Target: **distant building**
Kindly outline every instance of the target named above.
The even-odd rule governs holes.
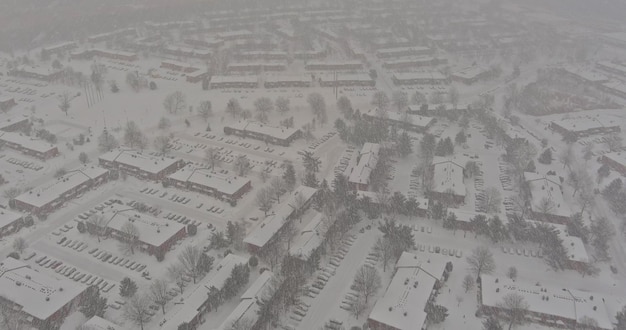
[[[432,71],[434,72],[402,72],[393,74],[392,79],[395,85],[414,85],[419,84],[438,85],[449,84],[451,80],[440,72]]]
[[[296,73],[292,75],[266,75],[264,81],[264,88],[283,88],[294,87],[299,88],[306,87],[310,87],[312,80],[310,75],[304,74],[297,75]]]
[[[569,235],[566,225],[556,224],[549,224],[557,233],[562,242],[562,245],[566,252],[567,256],[567,261],[563,266],[568,269],[572,269],[581,272],[583,272],[591,261],[584,244],[581,238]],[[542,222],[527,220],[531,223],[538,224],[546,224]]]
[[[24,322],[37,329],[48,329],[45,324],[52,323],[62,324],[66,316],[76,310],[88,295],[91,289],[84,285],[64,278],[58,278],[35,270],[22,261],[9,257],[0,262],[0,302],[10,310],[18,314]]]
[[[0,209],[0,239],[4,236],[8,235],[17,231],[24,225],[24,218],[22,214],[5,209]]]
[[[434,66],[446,64],[448,63],[448,60],[444,58],[436,58],[429,56],[420,56],[418,57],[410,57],[393,59],[389,59],[383,62],[382,66],[386,69],[393,70],[397,70],[417,67]]]
[[[350,71],[363,70],[363,66],[362,62],[357,60],[345,61],[319,61],[310,61],[305,64],[305,69],[311,71]]]
[[[28,117],[18,116],[0,115],[0,131],[9,132],[14,132],[22,129],[27,127],[30,123]]]
[[[113,40],[118,38],[129,37],[133,37],[137,35],[135,28],[128,28],[126,29],[122,29],[110,32],[98,34],[87,37],[87,41],[90,43],[98,43]]]
[[[9,110],[13,107],[17,105],[13,97],[0,96],[0,110],[5,112]]]
[[[619,123],[612,120],[605,120],[601,118],[589,116],[583,116],[585,117],[577,118],[563,119],[556,121],[552,121],[550,124],[550,128],[560,134],[565,138],[574,141],[579,138],[597,134],[619,133],[621,130]]]
[[[380,144],[369,143],[365,143],[359,153],[356,164],[349,174],[348,178],[348,182],[353,189],[356,190],[367,191],[369,187],[370,179],[372,171],[374,171],[378,163],[380,148]]]
[[[119,51],[104,49],[99,49],[95,48],[93,49],[88,49],[80,51],[73,52],[69,55],[72,59],[87,60],[91,59],[95,57],[106,58],[117,60],[128,61],[135,61],[139,58],[136,53],[123,51]]]
[[[248,263],[248,259],[233,253],[229,254],[220,261],[200,284],[200,286],[189,296],[185,298],[182,307],[176,312],[171,314],[163,325],[162,329],[178,329],[179,324],[187,323],[190,330],[196,330],[200,325],[205,322],[204,316],[210,309],[208,298],[208,294],[212,286],[219,290],[223,288],[226,281],[230,276],[235,266]]]
[[[183,72],[186,73],[191,73],[200,70],[200,69],[187,63],[169,60],[164,60],[163,62],[162,60],[160,67],[166,69]]]
[[[99,157],[99,164],[103,167],[118,170],[141,179],[158,181],[163,179],[170,174],[185,166],[185,162],[181,159],[177,158],[164,156],[158,157],[144,154],[135,150],[127,149],[116,149],[104,154]]]
[[[34,79],[43,81],[47,82],[51,82],[59,79],[63,76],[64,72],[62,69],[53,69],[51,68],[47,69],[39,67],[33,67],[21,66],[8,71],[6,75],[13,76],[23,78]]]
[[[433,49],[426,47],[421,47],[415,46],[417,47],[402,47],[390,48],[378,49],[376,52],[376,56],[379,58],[388,58],[395,57],[410,56],[429,55],[433,53]]]
[[[593,84],[600,84],[608,82],[609,78],[602,74],[594,70],[582,67],[576,67],[569,65],[567,65],[559,70],[559,72],[572,79],[582,83]]]
[[[267,244],[271,242],[282,229],[287,222],[292,221],[303,213],[309,207],[312,202],[313,198],[317,192],[317,189],[304,186],[300,186],[292,192],[289,196],[285,197],[284,201],[275,207],[273,213],[263,220],[245,237],[244,242],[247,246],[250,252],[257,252],[264,248]]]
[[[47,214],[60,207],[66,202],[95,187],[108,181],[109,177],[109,171],[99,167],[91,166],[93,167],[84,167],[70,172],[50,182],[41,185],[19,195],[10,202],[13,207],[21,211],[28,212],[35,214]]]
[[[122,241],[129,239],[128,235],[124,230],[124,226],[129,223],[136,227],[139,234],[137,238],[138,243],[137,248],[151,255],[165,255],[176,242],[184,238],[187,234],[185,225],[160,218],[153,217],[147,214],[141,213],[133,209],[124,209],[108,208],[103,211],[102,215],[106,220],[103,227],[97,227],[90,221],[86,222],[87,229],[91,232],[96,232],[103,236],[109,236]]]
[[[573,213],[566,202],[564,200],[560,180],[558,176],[554,175],[542,175],[530,172],[524,172],[525,185],[525,189],[527,189],[531,197],[530,207],[535,218],[560,224],[565,224]]]
[[[245,51],[235,56],[241,60],[255,60],[276,61],[286,61],[288,58],[288,53],[280,51]]]
[[[210,89],[229,88],[257,88],[259,79],[257,75],[215,75],[211,77],[210,84]]]
[[[65,42],[55,45],[42,48],[42,54],[51,55],[56,54],[60,54],[66,51],[76,48],[77,46],[76,42],[70,41],[69,42]]]
[[[20,152],[24,154],[38,158],[43,160],[53,158],[59,154],[57,147],[44,140],[36,139],[13,132],[0,132],[0,144]]]
[[[472,84],[480,80],[484,79],[490,74],[490,70],[487,68],[479,66],[472,66],[456,72],[451,74],[451,80],[461,82],[468,85]]]
[[[536,281],[531,282],[518,279],[512,280],[507,277],[498,277],[490,275],[481,275],[481,284],[479,288],[479,308],[481,312],[490,315],[505,315],[506,310],[502,303],[506,295],[515,294],[520,295],[528,305],[526,319],[553,328],[574,329],[581,328],[597,330],[610,330],[614,328],[611,315],[607,312],[607,308],[603,298],[591,292],[583,291],[572,288],[562,287],[565,285],[553,286],[543,285]],[[595,321],[596,325],[592,327],[584,323],[587,318]]]
[[[626,176],[626,152],[610,152],[612,153],[607,153],[601,156],[601,161],[608,166],[614,170],[625,176]]]
[[[427,314],[425,310],[427,305],[433,303],[438,291],[447,279],[448,275],[446,268],[446,262],[442,259],[431,259],[426,260],[411,253],[403,252],[395,266],[393,276],[383,296],[378,299],[367,320],[369,329],[376,330],[412,330],[425,329]]]
[[[375,86],[376,81],[367,73],[338,73],[336,74],[324,74],[320,75],[318,79],[320,86],[325,87],[340,87],[363,86],[367,86],[371,87]]]
[[[224,133],[227,135],[235,135],[246,138],[251,138],[273,144],[284,146],[288,146],[295,140],[301,137],[302,133],[299,129],[270,126],[256,121],[239,121],[239,122],[229,126],[224,126]]]
[[[372,109],[362,115],[364,119],[374,121],[380,121],[386,123],[387,125],[415,132],[422,133],[428,130],[436,121],[433,117],[423,116],[409,113],[403,114],[393,111],[388,111],[381,113],[376,109]]]
[[[244,194],[252,189],[251,181],[247,178],[230,174],[224,174],[213,171],[207,168],[197,168],[191,165],[189,165],[168,176],[167,181],[178,188],[186,189],[202,193],[223,200],[234,202],[242,197]]]
[[[429,193],[429,198],[431,199],[458,204],[464,203],[466,192],[466,187],[464,183],[464,167],[458,163],[457,159],[441,157],[434,157],[431,167],[432,186]]]
[[[287,64],[283,62],[232,62],[228,64],[227,69],[228,72],[252,72],[257,73],[271,71],[285,71],[287,68]]]
[[[626,67],[623,63],[617,62],[601,61],[597,63],[596,62],[596,67],[605,71],[609,73],[617,75],[621,77],[622,78],[626,78]]]

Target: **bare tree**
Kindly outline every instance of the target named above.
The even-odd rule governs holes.
[[[68,116],[68,112],[70,108],[71,104],[71,97],[69,93],[70,92],[65,92],[60,95],[59,100],[59,104],[58,106],[61,111],[64,112],[66,116]]]
[[[164,155],[168,153],[170,149],[170,137],[165,135],[163,135],[157,137],[154,142],[154,146],[160,153]]]
[[[267,97],[259,97],[254,103],[255,108],[258,113],[257,117],[259,121],[264,123],[267,122],[268,118],[268,114],[274,109],[274,105],[271,99]]]
[[[369,296],[375,295],[377,291],[381,288],[381,278],[375,267],[365,266],[361,266],[357,272],[354,279],[353,286],[358,293],[365,299],[365,302],[367,305]]]
[[[326,123],[327,119],[326,109],[326,105],[324,97],[318,93],[312,93],[308,95],[307,100],[308,103],[311,108],[311,110],[319,122],[322,124]]]
[[[559,160],[563,163],[563,168],[568,167],[571,171],[571,166],[576,157],[574,153],[572,145],[568,145],[565,149],[563,149],[559,156]]]
[[[213,115],[212,110],[212,106],[211,102],[207,100],[208,101],[202,101],[199,105],[197,109],[199,115],[206,121]]]
[[[181,294],[182,294],[185,286],[185,278],[186,274],[184,269],[179,263],[175,263],[168,266],[167,271],[169,279],[175,283],[179,289]]]
[[[512,266],[508,268],[507,275],[511,280],[515,280],[517,277],[517,271],[516,267]]]
[[[255,322],[252,318],[248,318],[244,317],[236,320],[231,323],[225,330],[250,330],[254,328]]]
[[[594,155],[593,151],[594,145],[595,147],[594,143],[587,143],[583,148],[583,159],[587,162],[592,159]]]
[[[234,163],[234,167],[237,172],[239,176],[244,176],[250,171],[251,165],[250,167],[250,162],[246,155],[244,154],[240,154],[236,159]]]
[[[575,196],[578,191],[587,190],[593,187],[593,180],[589,174],[585,166],[580,164],[576,164],[570,172],[568,176],[568,180],[574,189],[573,196]]]
[[[20,254],[21,254],[28,248],[28,244],[24,238],[22,237],[17,237],[19,238],[15,238],[12,245],[14,251]]]
[[[359,295],[356,296],[358,297],[356,297],[351,301],[349,311],[350,309],[351,314],[358,320],[358,318],[361,314],[367,307],[367,305],[363,298]]]
[[[97,237],[98,242],[100,242],[100,237],[103,236],[106,229],[107,219],[100,213],[96,213],[91,215],[90,215],[88,219],[87,220],[87,226],[90,232],[96,235]]]
[[[622,139],[620,135],[618,134],[612,134],[605,136],[604,140],[606,145],[609,149],[609,151],[613,152],[617,151],[622,148]]]
[[[392,95],[392,103],[395,108],[400,112],[403,112],[407,110],[406,108],[407,108],[409,102],[408,97],[406,92],[399,91],[395,91]]]
[[[161,279],[157,279],[149,286],[150,295],[152,299],[156,304],[161,306],[163,314],[165,314],[165,306],[167,303],[169,298],[168,291],[168,287],[167,282]]]
[[[544,217],[548,215],[554,210],[556,206],[553,201],[549,198],[547,197],[543,197],[539,202],[537,206],[537,211]]]
[[[158,123],[158,128],[162,130],[163,130],[167,129],[171,127],[171,122],[168,118],[164,117],[161,117]]]
[[[379,238],[376,243],[374,247],[375,252],[381,259],[383,266],[383,271],[386,272],[386,268],[388,263],[393,257],[393,253],[394,249],[393,245],[388,238]]]
[[[142,144],[145,139],[145,137],[138,126],[134,121],[131,121],[126,124],[124,131],[124,143],[132,148],[138,147]]]
[[[472,290],[474,286],[475,280],[472,276],[468,274],[468,275],[465,276],[462,283],[462,287],[463,287],[466,293],[471,290]]]
[[[501,197],[500,192],[497,188],[493,187],[489,187],[484,190],[483,199],[479,201],[479,205],[483,212],[488,213],[499,213],[502,201]]]
[[[272,198],[272,192],[266,188],[259,190],[256,196],[256,202],[259,207],[260,210],[263,211],[265,216],[267,216],[267,212],[271,209],[273,203]]]
[[[505,317],[509,324],[508,328],[509,330],[516,324],[520,325],[524,323],[526,315],[528,311],[529,306],[521,295],[517,293],[508,293],[503,297],[503,301],[499,307],[504,311]]]
[[[189,245],[188,244],[178,256],[178,260],[188,276],[192,277],[194,284],[196,283],[196,279],[201,275],[202,271],[200,262],[202,253],[198,247]]]
[[[496,267],[495,262],[493,255],[488,247],[484,246],[479,246],[472,251],[472,255],[467,257],[467,261],[469,265],[469,269],[476,274],[477,278],[482,274],[492,274]]]
[[[594,247],[599,259],[604,260],[609,260],[609,256],[608,252],[609,244],[611,240],[615,235],[615,229],[612,223],[608,219],[604,217],[600,217],[593,222],[590,228],[592,238],[591,243]]]
[[[126,320],[130,321],[134,324],[139,326],[141,330],[144,330],[144,324],[150,320],[149,310],[150,302],[149,298],[143,294],[136,294],[130,298],[130,299],[124,306],[124,310],[123,315]]]
[[[383,91],[377,91],[372,95],[372,99],[371,104],[375,107],[380,111],[387,111],[390,104],[390,101],[388,95]]]
[[[110,133],[105,129],[98,139],[98,147],[101,152],[107,152],[112,150],[118,147],[120,145],[119,144],[116,138]]]
[[[289,111],[290,109],[290,103],[289,99],[281,96],[279,96],[275,101],[275,105],[278,111],[279,112],[283,114]]]
[[[276,177],[271,180],[270,185],[272,191],[277,200],[278,203],[280,203],[280,196],[282,196],[286,191],[286,185],[284,181],[281,177]]]
[[[213,147],[209,147],[205,152],[205,161],[208,163],[211,168],[211,170],[214,170],[216,165],[217,165],[221,162],[218,149]]]
[[[9,300],[2,296],[0,296],[0,328],[8,330],[27,330],[27,322],[23,314],[19,311],[13,308],[13,304]]]
[[[232,115],[233,119],[234,118],[238,116],[242,114],[242,109],[239,103],[236,99],[230,99],[227,104],[226,108],[226,112]]]
[[[163,105],[167,112],[172,114],[176,114],[182,111],[187,107],[186,97],[184,93],[180,91],[176,91],[168,95],[167,95],[163,102]]]
[[[15,198],[21,194],[23,192],[17,187],[12,187],[5,190],[4,189],[3,195],[6,199],[11,200]]]
[[[121,226],[122,239],[121,250],[126,254],[134,254],[134,250],[139,244],[139,237],[140,233],[138,228],[133,224],[130,221]]]

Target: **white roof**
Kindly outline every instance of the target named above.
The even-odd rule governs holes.
[[[326,233],[328,229],[326,224],[324,224],[324,215],[316,211],[313,218],[296,236],[289,250],[289,254],[303,260],[307,260],[312,252],[318,247],[320,246],[324,239]]]
[[[600,73],[596,71],[589,69],[581,67],[577,67],[569,65],[567,65],[562,68],[569,73],[578,77],[586,81],[595,83],[599,83],[608,81],[608,77],[607,77]]]
[[[254,75],[216,75],[211,77],[211,81],[210,82],[214,84],[221,83],[257,83],[258,81],[258,76]]]
[[[194,67],[191,64],[179,61],[171,60],[163,60],[161,63],[161,65],[169,65],[178,66],[184,68],[191,68],[198,69]]]
[[[421,329],[426,319],[425,307],[437,280],[441,278],[444,271],[446,262],[442,259],[425,259],[404,251],[396,264],[396,272],[384,295],[377,302],[368,318],[396,329],[407,330]],[[408,278],[408,283],[404,283]]]
[[[403,57],[385,60],[384,63],[388,65],[392,64],[413,63],[418,62],[416,63],[423,62],[430,62],[434,60],[434,58],[435,57],[422,55],[423,56],[417,56]]]
[[[276,56],[282,56],[286,57],[288,54],[288,53],[281,51],[245,51],[240,53],[245,56],[247,55],[254,56],[260,55],[259,56],[267,55]]]
[[[173,330],[178,328],[179,325],[184,322],[189,322],[198,315],[199,311],[198,310],[207,300],[207,295],[211,287],[214,286],[218,289],[222,288],[226,280],[231,274],[232,271],[236,265],[247,263],[247,259],[241,256],[230,253],[226,256],[214,268],[204,281],[190,296],[185,298],[183,307],[175,315],[171,315],[163,325],[163,329]]]
[[[76,282],[63,278],[57,278],[31,269],[29,265],[21,261],[11,258],[6,258],[0,265],[0,295],[10,301],[22,306],[22,311],[41,320],[45,320],[84,291],[86,286]]]
[[[437,71],[422,71],[420,72],[404,72],[394,73],[393,76],[396,79],[401,81],[410,80],[446,80],[447,78],[445,75]]]
[[[373,81],[372,77],[367,73],[363,72],[355,73],[349,73],[339,72],[336,77],[332,74],[324,74],[319,77],[322,81],[330,82],[334,81],[343,82],[350,82],[354,81],[369,82]]]
[[[235,37],[245,37],[250,36],[253,34],[249,31],[247,30],[239,30],[237,31],[231,31],[221,32],[217,34],[217,37],[224,39],[224,38]]]
[[[168,178],[183,182],[189,182],[193,184],[209,187],[226,194],[230,195],[235,193],[248,183],[251,181],[244,177],[219,173],[206,168],[197,168],[192,165],[189,165],[170,175]]]
[[[99,159],[110,162],[114,162],[128,166],[135,167],[149,173],[156,174],[164,170],[170,166],[178,162],[179,158],[169,157],[156,157],[144,154],[138,151],[130,149],[123,149],[119,149],[113,150],[100,156]]]
[[[530,189],[531,195],[531,209],[535,212],[539,212],[541,203],[545,197],[553,203],[553,208],[549,212],[549,214],[559,216],[567,217],[571,216],[572,212],[570,209],[568,204],[564,201],[561,189],[560,180],[558,176],[554,175],[542,175],[530,172],[525,172],[524,177]]]
[[[626,93],[626,84],[620,81],[609,81],[611,82],[604,83],[603,86],[607,88],[611,89],[618,92],[625,93]]]
[[[125,224],[131,222],[138,230],[139,234],[138,241],[154,246],[159,247],[182,229],[184,230],[185,225],[175,222],[166,220],[161,218],[157,218],[147,214],[140,213],[133,209],[125,209],[119,210],[114,208],[112,209],[105,209],[104,216],[108,221],[106,227],[123,232],[122,228]]]
[[[258,226],[253,229],[244,239],[244,243],[253,245],[259,247],[265,246],[282,228],[287,220],[295,210],[295,200],[296,196],[301,195],[304,201],[308,201],[315,193],[317,189],[305,186],[300,186],[291,193],[291,195],[275,208],[275,213],[261,221]]]
[[[319,66],[332,65],[336,66],[351,65],[362,65],[361,61],[355,60],[342,60],[344,61],[336,60],[327,60],[321,61],[317,60],[315,61],[308,61],[306,65]]]
[[[293,74],[291,75],[267,75],[265,78],[265,82],[299,82],[310,83],[311,81],[311,76],[306,74]]]
[[[95,48],[92,50],[99,52],[109,54],[126,56],[132,57],[130,56],[136,56],[137,54],[133,52],[124,51],[118,50],[112,50],[100,48]]]
[[[98,167],[92,166],[90,167],[84,167],[69,172],[63,176],[41,185],[19,195],[15,199],[38,208],[43,206],[59,198],[76,187],[91,180],[108,173],[108,170]]]
[[[610,152],[612,153],[607,153],[602,156],[615,162],[619,164],[626,165],[626,152]]]
[[[571,132],[580,132],[592,129],[607,127],[618,126],[619,128],[619,123],[615,122],[611,119],[606,118],[606,121],[596,116],[583,115],[583,116],[572,118],[566,118],[559,120],[551,121]]]
[[[221,325],[218,329],[221,330],[230,330],[233,324],[234,323],[240,320],[256,320],[258,317],[258,311],[260,310],[260,306],[259,302],[263,299],[267,298],[266,295],[270,294],[273,289],[271,285],[274,274],[268,270],[265,270],[256,280],[244,293],[240,298],[240,302]]]
[[[601,68],[603,67],[615,70],[621,72],[622,74],[626,74],[626,65],[620,63],[616,63],[608,61],[601,61],[597,63]]]
[[[504,296],[510,293],[515,293],[521,295],[529,306],[528,310],[534,313],[551,315],[580,322],[583,318],[588,317],[597,321],[598,325],[601,329],[613,329],[610,317],[601,298],[597,296],[592,300],[593,293],[578,290],[559,287],[549,287],[519,280],[513,281],[507,277],[497,277],[490,275],[482,275],[481,290],[483,306],[498,307],[503,301]],[[547,301],[544,297],[548,297]]]
[[[120,330],[123,328],[107,320],[97,316],[93,316],[93,317],[83,324],[81,329],[90,330]]]
[[[57,147],[44,140],[38,139],[34,139],[28,136],[24,136],[19,133],[9,132],[0,132],[0,141],[17,144],[24,148],[38,152],[45,153]]]
[[[466,196],[466,188],[464,182],[464,176],[463,172],[464,168],[456,159],[452,158],[438,157],[433,157],[433,164],[434,171],[433,180],[433,185],[432,190],[439,193],[447,193],[451,191],[454,195],[461,196]]]
[[[295,128],[290,128],[270,126],[257,121],[240,121],[229,126],[229,127],[237,130],[253,132],[256,133],[261,134],[279,139],[287,139],[299,131]]]
[[[426,127],[432,123],[435,119],[433,117],[423,116],[415,114],[405,113],[405,114],[394,111],[385,111],[383,116],[387,119],[392,121],[401,122],[408,122],[410,125],[420,127]],[[376,109],[370,109],[366,114],[372,117],[380,117],[382,114]]]
[[[431,49],[427,47],[417,46],[413,46],[415,47],[404,47],[388,48],[376,50],[378,54],[392,54],[409,51],[410,52],[429,52]]]
[[[483,215],[488,218],[488,215],[484,213],[471,211],[472,210],[466,210],[453,208],[449,208],[447,209],[448,213],[452,213],[455,214],[456,218],[457,221],[466,222],[470,222],[475,216],[479,215]]]
[[[0,130],[6,129],[5,128],[20,122],[27,121],[28,121],[28,118],[21,116],[13,115],[13,116],[2,114],[0,114]],[[0,95],[0,102],[2,102],[2,98]]]
[[[453,73],[454,76],[466,79],[474,79],[488,70],[487,68],[479,66],[473,66],[464,69],[460,71]]]
[[[563,241],[563,245],[567,253],[568,260],[578,262],[588,263],[590,260],[583,242],[579,237],[574,236],[570,236],[567,232],[567,227],[564,225],[550,223],[549,226],[553,227],[558,233],[559,238]],[[529,220],[529,222],[536,223],[540,223],[545,225],[547,223]]]
[[[349,182],[359,184],[368,184],[370,177],[372,171],[376,168],[378,161],[378,154],[380,150],[380,145],[373,143],[365,143],[360,153],[360,158],[357,164],[352,171],[349,177]]]
[[[45,76],[51,75],[57,73],[61,71],[60,69],[49,68],[45,68],[37,66],[21,66],[16,69],[19,71]]]
[[[23,215],[19,213],[6,209],[0,209],[0,228],[2,228],[13,223],[23,217]]]

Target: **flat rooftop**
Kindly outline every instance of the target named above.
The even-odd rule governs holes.
[[[157,174],[181,160],[174,157],[158,157],[144,154],[138,151],[130,149],[124,149],[118,148],[102,155],[98,158],[101,160],[110,162],[114,162],[128,166],[138,168],[143,171],[153,174]]]
[[[189,182],[193,184],[212,188],[226,194],[232,195],[238,191],[244,186],[250,182],[250,180],[244,177],[219,173],[206,168],[197,168],[192,165],[187,165],[187,166],[170,175],[169,178],[175,180],[185,182]]]
[[[257,121],[240,121],[229,126],[230,128],[242,131],[247,131],[268,136],[276,138],[285,140],[289,138],[298,132],[298,129],[294,128],[277,127],[268,125]]]
[[[19,145],[23,148],[41,153],[45,153],[56,148],[56,146],[44,140],[40,139],[35,139],[29,136],[21,135],[20,133],[10,132],[0,132],[0,140],[5,142]]]
[[[139,235],[138,239],[142,242],[154,246],[159,247],[182,229],[185,230],[185,225],[160,218],[157,218],[147,214],[141,213],[133,209],[124,209],[108,208],[104,210],[103,215],[108,221],[106,227],[123,232],[123,226],[128,223],[132,224],[138,229]]]

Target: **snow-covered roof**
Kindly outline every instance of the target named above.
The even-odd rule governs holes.
[[[229,31],[221,32],[217,34],[217,37],[222,39],[238,37],[247,37],[252,36],[251,32],[247,30],[238,30],[236,31]]]
[[[490,275],[482,275],[481,287],[482,303],[484,306],[495,307],[499,307],[502,303],[505,296],[510,293],[520,294],[528,305],[528,311],[533,313],[549,315],[570,320],[582,321],[586,317],[594,319],[598,323],[598,327],[602,329],[613,329],[612,323],[601,297],[594,297],[594,293],[560,287],[544,286],[537,283],[527,282],[518,279],[514,281],[507,277],[498,277]]]
[[[546,199],[552,202],[552,206],[547,214],[566,217],[571,216],[572,212],[568,205],[564,200],[561,190],[561,186],[559,177],[555,175],[542,175],[531,172],[525,172],[524,175],[525,180],[529,187],[531,195],[531,209],[535,212],[541,212],[541,205],[543,200]]]
[[[19,145],[23,148],[41,153],[45,153],[56,148],[56,146],[44,140],[38,139],[33,139],[32,137],[21,135],[20,133],[8,132],[0,132],[0,141]]]
[[[264,55],[273,56],[280,56],[287,57],[288,53],[281,51],[270,51],[254,50],[252,51],[247,51],[241,52],[242,57],[243,56],[266,56]]]
[[[339,72],[336,76],[336,80],[334,74],[323,74],[319,77],[322,81],[329,82],[337,81],[340,82],[351,82],[356,81],[365,82],[369,82],[373,81],[372,77],[367,73],[363,72],[355,73],[349,73]]]
[[[94,51],[101,53],[114,55],[118,55],[130,57],[137,56],[137,54],[133,52],[124,51],[120,50],[113,50],[101,48],[93,48],[93,52]]]
[[[459,71],[453,73],[453,77],[454,76],[465,79],[474,79],[478,77],[489,70],[487,68],[480,66],[472,66]]]
[[[608,81],[608,77],[607,77],[600,73],[591,69],[583,67],[578,67],[570,65],[565,65],[562,69],[570,74],[576,76],[581,79],[589,82],[596,83],[600,83]]]
[[[17,71],[19,71],[38,75],[43,76],[47,76],[61,72],[63,70],[59,69],[49,68],[45,68],[37,66],[21,66],[17,68]]]
[[[94,166],[87,166],[69,172],[62,176],[32,189],[16,197],[15,200],[31,205],[37,208],[44,206],[58,199],[75,188],[91,180],[107,174],[109,170]]]
[[[272,293],[273,288],[271,284],[274,275],[271,271],[267,270],[262,273],[242,295],[240,298],[240,302],[220,326],[217,330],[230,330],[233,324],[241,320],[256,320],[258,317],[258,313],[260,309],[260,301]]]
[[[386,111],[382,114],[376,109],[370,109],[367,113],[368,116],[375,117],[381,117],[381,114],[385,118],[392,121],[398,122],[405,123],[405,122],[413,126],[422,127],[426,127],[433,123],[435,119],[431,117],[408,113],[400,113],[396,111]]]
[[[413,56],[403,57],[385,60],[383,63],[387,65],[399,64],[408,63],[428,63],[432,62],[435,58],[431,56],[427,56],[423,55],[421,56]]]
[[[338,66],[360,66],[362,65],[361,61],[357,60],[324,60],[322,61],[316,60],[314,61],[309,61],[308,60],[307,65],[316,66],[325,66],[329,65]]]
[[[209,274],[204,281],[191,295],[185,298],[183,307],[175,314],[170,316],[163,325],[162,329],[177,329],[179,325],[185,322],[190,323],[200,312],[199,310],[207,300],[209,289],[214,285],[218,290],[222,288],[227,278],[231,275],[232,271],[236,265],[248,263],[247,259],[241,256],[232,253],[223,258],[212,270],[213,274]]]
[[[0,296],[12,302],[21,306],[21,311],[41,320],[47,319],[75,298],[85,290],[86,286],[77,282],[64,278],[56,278],[51,275],[42,273],[30,268],[29,265],[23,262],[9,257],[0,263]]]
[[[211,77],[211,81],[210,82],[214,84],[223,83],[257,83],[258,81],[258,76],[254,75],[215,75]]]
[[[432,162],[433,170],[433,184],[432,191],[440,193],[446,193],[451,192],[455,195],[460,196],[466,196],[466,187],[464,183],[464,168],[458,160],[454,158],[438,157],[434,157]]]
[[[626,165],[626,152],[610,152],[612,153],[607,153],[601,156],[604,158],[606,158],[613,161],[614,162],[622,165]]]
[[[162,245],[181,230],[184,230],[185,225],[160,218],[157,218],[147,214],[141,213],[133,209],[124,209],[120,210],[114,209],[105,209],[103,216],[108,220],[106,227],[123,233],[123,226],[128,223],[132,223],[138,230],[139,234],[138,241],[157,247]]]
[[[607,127],[619,126],[620,124],[611,119],[600,118],[596,116],[591,116],[586,115],[573,118],[565,118],[557,120],[551,122],[571,132],[580,132]]]
[[[23,116],[0,114],[0,131],[4,130],[4,129],[17,123],[28,121],[28,118],[23,117]],[[4,102],[3,101],[1,95],[0,98],[0,103]]]
[[[134,167],[146,172],[153,174],[157,174],[174,164],[180,161],[180,159],[172,157],[157,157],[149,155],[146,155],[138,151],[130,149],[123,149],[119,148],[111,151],[100,156],[98,159],[109,162],[113,162],[131,167]]]
[[[475,216],[479,215],[483,215],[487,217],[488,217],[488,215],[484,213],[471,211],[471,210],[458,209],[454,208],[449,208],[447,209],[448,213],[452,213],[455,214],[456,218],[457,221],[466,222],[470,222]]]
[[[360,156],[359,160],[357,164],[352,171],[348,179],[350,183],[361,184],[368,184],[370,179],[371,172],[376,168],[378,161],[378,156],[380,149],[380,145],[373,143],[365,143],[359,154]]]
[[[180,67],[184,69],[191,69],[198,70],[198,68],[197,68],[192,65],[188,63],[179,61],[171,60],[163,60],[161,63],[162,67],[164,65],[175,66]]]
[[[399,72],[393,74],[394,79],[402,81],[419,80],[446,80],[447,78],[445,75],[437,71],[421,71],[417,72]]]
[[[289,138],[298,132],[298,129],[294,128],[289,128],[272,126],[256,121],[240,121],[229,126],[231,128],[242,131],[246,131],[264,135],[279,139],[285,140]]]
[[[302,198],[305,203],[316,193],[317,189],[305,186],[300,186],[291,193],[291,195],[275,208],[275,213],[261,221],[244,239],[244,243],[253,245],[259,247],[265,246],[282,228],[288,219],[296,210],[296,198]]]
[[[19,213],[6,209],[0,209],[0,228],[4,228],[4,227],[14,223],[16,221],[23,217],[23,215]]]
[[[98,316],[93,316],[93,317],[83,324],[81,329],[90,330],[120,330],[123,328],[122,327]]]
[[[264,79],[265,79],[265,82],[275,83],[282,82],[297,82],[310,83],[311,81],[311,76],[306,74],[290,74],[286,75],[266,75]]]
[[[610,81],[603,84],[602,85],[606,88],[622,93],[626,93],[626,84],[620,81]]]
[[[408,52],[421,53],[430,52],[431,50],[430,48],[426,47],[419,46],[416,46],[412,47],[403,47],[389,48],[381,49],[377,50],[377,54],[380,55],[389,55],[399,53]]]
[[[312,252],[322,243],[326,232],[328,229],[328,225],[323,223],[325,219],[322,213],[316,212],[310,221],[296,236],[289,250],[289,254],[303,260],[307,260]]]
[[[244,186],[250,182],[250,180],[244,177],[219,173],[206,168],[197,168],[190,164],[174,173],[169,176],[169,178],[175,180],[183,182],[189,182],[193,184],[211,188],[226,194],[231,195],[237,192]]]
[[[623,74],[626,74],[626,65],[620,63],[616,63],[608,61],[601,61],[597,63],[598,67],[606,69],[610,69],[616,71],[617,71]]]
[[[369,316],[370,319],[395,329],[404,330],[421,329],[427,319],[424,310],[436,283],[441,277],[444,271],[446,262],[442,258],[428,259],[421,258],[416,255],[407,252],[403,252],[396,265],[396,272],[384,295],[378,300]]]

